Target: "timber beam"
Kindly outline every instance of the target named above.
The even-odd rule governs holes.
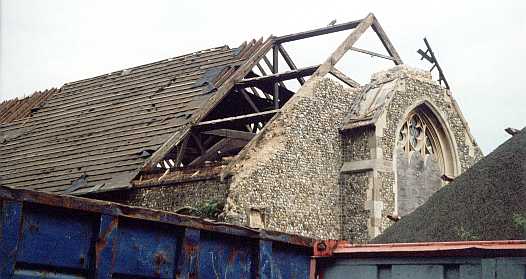
[[[329,34],[331,33],[343,31],[356,28],[360,24],[362,20],[355,20],[357,21],[346,22],[348,23],[337,24],[333,26],[315,29],[303,32],[287,35],[276,37],[274,39],[274,43],[277,44],[304,39],[317,36]]]
[[[234,122],[251,123],[256,121],[267,120],[273,116],[281,110],[276,109],[274,110],[264,111],[262,112],[250,114],[231,117],[200,122],[195,125],[194,124],[194,128],[199,129],[204,129],[222,124]]]
[[[373,30],[377,35],[387,51],[391,57],[395,58],[394,59],[395,64],[398,65],[403,64],[403,62],[400,57],[387,35],[374,15],[373,14],[373,19],[372,28]]]
[[[389,60],[391,60],[396,62],[397,61],[395,58],[381,54],[374,52],[358,48],[354,47],[351,47],[350,50],[353,51],[362,53],[377,57]]]
[[[362,20],[358,21],[358,25],[354,27],[356,27],[351,33],[338,47],[325,61],[318,69],[313,75],[313,77],[322,77],[326,75],[338,62],[344,55],[356,42],[361,36],[372,24],[374,20],[374,16],[371,12],[367,17]]]
[[[244,147],[248,142],[245,140],[226,138],[222,139],[211,147],[207,149],[205,153],[198,157],[188,164],[188,166],[195,166],[203,163],[208,160],[212,159],[218,155],[218,153],[223,153],[228,152],[232,150]]]
[[[339,80],[351,87],[356,88],[360,88],[361,86],[360,84],[344,74],[336,68],[334,66],[329,72]]]
[[[288,53],[283,47],[282,45],[278,45],[278,49],[285,61],[292,71],[293,70],[297,70],[297,68],[295,64]],[[304,78],[302,77],[298,77],[297,79],[300,84],[303,85],[305,82]]]
[[[249,141],[257,134],[250,132],[241,131],[229,129],[215,129],[217,130],[204,131],[203,134],[212,135],[228,138],[245,140]]]
[[[238,82],[235,86],[244,87],[248,87],[255,86],[264,82],[274,82],[287,80],[296,79],[300,77],[310,76],[318,69],[319,65],[315,65],[317,66],[312,66],[298,69],[284,72],[282,73],[274,74],[266,76],[244,79]]]

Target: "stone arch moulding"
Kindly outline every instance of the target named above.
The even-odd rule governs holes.
[[[395,143],[393,150],[393,160],[394,182],[393,189],[395,200],[394,213],[404,215],[425,201],[439,187],[444,185],[439,176],[444,174],[450,177],[456,177],[460,172],[460,164],[457,152],[456,142],[445,119],[430,99],[426,98],[415,103],[406,109],[403,117],[396,126]],[[440,169],[429,170],[429,164],[436,163]],[[407,161],[400,161],[400,153],[407,157]],[[430,177],[425,173],[436,174],[440,172],[438,177]],[[433,187],[428,184],[438,184]],[[406,171],[411,174],[405,175]],[[421,177],[416,179],[415,175]]]

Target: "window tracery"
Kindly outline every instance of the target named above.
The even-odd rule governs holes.
[[[400,146],[406,153],[415,152],[420,152],[422,156],[434,154],[435,156],[437,148],[435,136],[433,132],[433,128],[419,115],[416,113],[412,113],[407,119],[403,125],[400,131],[399,136],[399,141]]]

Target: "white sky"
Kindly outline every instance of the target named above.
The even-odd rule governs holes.
[[[94,1],[66,0],[59,1],[1,0],[0,36],[0,100],[28,95],[37,90],[60,86],[64,83],[225,44],[235,48],[245,40],[271,35],[282,35],[325,26],[334,18],[340,23],[365,17],[368,12],[374,12],[406,64],[426,69],[430,66],[420,61],[416,50],[424,47],[422,39],[426,35],[436,54],[474,136],[486,154],[508,138],[503,129],[509,127],[523,128],[526,122],[526,100],[523,69],[526,61],[526,1],[477,1],[311,1]],[[339,33],[333,36],[285,46],[298,66],[309,66],[321,63],[348,33]],[[342,70],[361,82],[366,82],[371,72],[383,69],[392,65],[366,55],[354,54],[342,62]],[[357,45],[380,51],[380,44],[368,33]]]

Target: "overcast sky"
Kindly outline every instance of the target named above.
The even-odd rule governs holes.
[[[59,1],[1,0],[0,100],[28,95],[37,90],[60,86],[67,82],[85,78],[221,45],[236,47],[245,40],[272,35],[282,35],[325,26],[334,18],[340,23],[365,17],[370,12],[374,12],[406,64],[426,69],[430,66],[419,60],[416,50],[424,47],[422,39],[426,35],[436,53],[454,94],[467,120],[476,139],[486,154],[508,138],[503,129],[509,127],[523,128],[526,122],[526,99],[524,71],[526,60],[526,1],[391,1],[206,1],[89,1],[67,0]],[[308,66],[321,63],[348,33],[340,33],[329,37],[285,46],[299,66]],[[379,59],[354,53],[342,62],[344,71],[361,82],[366,82],[372,71],[383,70],[393,65]],[[369,33],[357,45],[380,51],[382,46]]]

